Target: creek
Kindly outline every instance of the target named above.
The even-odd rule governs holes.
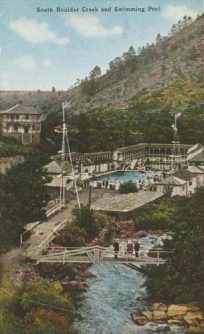
[[[148,298],[144,284],[146,279],[144,275],[122,264],[104,263],[98,263],[93,265],[90,269],[96,276],[97,278],[87,279],[88,289],[86,293],[84,293],[82,303],[79,309],[80,317],[75,323],[75,327],[78,331],[79,334],[144,334],[159,333],[163,334],[167,333],[172,334],[184,334],[184,329],[177,326],[159,325],[149,324],[145,326],[138,326],[131,320],[131,312],[137,308],[143,308],[148,305]],[[162,245],[162,236],[148,235],[147,237],[139,239],[140,247],[146,249],[151,249],[152,247]]]

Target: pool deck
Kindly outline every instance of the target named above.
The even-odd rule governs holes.
[[[91,207],[94,211],[113,212],[117,213],[124,212],[128,212],[132,211],[137,208],[138,208],[163,196],[163,192],[145,190],[147,191],[141,190],[140,191],[136,193],[122,194],[112,191],[109,191],[103,192],[102,197],[98,198],[92,203]]]

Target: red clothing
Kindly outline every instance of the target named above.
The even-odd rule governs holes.
[[[127,244],[127,252],[130,254],[134,253],[133,252],[133,244]]]

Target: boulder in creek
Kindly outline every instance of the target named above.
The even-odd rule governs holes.
[[[147,232],[143,231],[139,231],[135,233],[135,236],[139,238],[147,237]]]
[[[184,324],[183,320],[174,319],[170,319],[166,322],[169,322],[167,323],[173,325],[182,326]]]
[[[167,312],[167,305],[166,305],[162,303],[155,303],[149,308],[153,311],[160,311]]]
[[[176,305],[177,304],[172,304],[168,307],[167,314],[168,318],[171,318],[175,316],[185,315],[188,310],[188,307],[185,305],[180,304]]]
[[[152,314],[153,314],[153,321],[160,320],[165,320],[167,319],[167,315],[166,312],[162,311],[160,311],[154,310]]]
[[[167,325],[161,325],[157,327],[155,331],[157,332],[155,333],[162,333],[160,334],[169,333],[171,331],[170,327]]]
[[[137,325],[141,326],[146,325],[149,321],[145,316],[141,315],[135,315],[133,312],[132,314],[132,319]]]
[[[96,276],[96,275],[89,271],[85,271],[83,275],[84,275],[85,278],[95,278]]]
[[[76,288],[80,290],[81,291],[87,291],[86,286],[80,281],[73,280],[73,281],[66,282],[62,282],[62,286],[64,290],[71,288]]]
[[[186,333],[192,334],[193,333],[198,333],[203,334],[204,332],[204,326],[198,326],[200,327],[195,326],[191,326],[187,329]]]
[[[154,320],[153,319],[153,313],[151,311],[147,310],[143,312],[143,315],[150,321]]]
[[[188,326],[198,326],[202,323],[204,322],[204,316],[202,312],[201,311],[191,312],[193,311],[189,311],[185,314],[184,319],[185,321]],[[204,326],[203,329],[204,331]]]
[[[131,314],[132,318],[134,316],[142,316],[142,311],[139,309],[134,309]]]

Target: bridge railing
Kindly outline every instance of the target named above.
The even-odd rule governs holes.
[[[163,264],[173,251],[174,250],[164,250],[160,248],[151,250],[146,250],[145,254],[140,251],[137,257],[136,254],[129,254],[123,251],[116,252],[111,248],[104,247],[98,246],[82,247],[78,248],[74,247],[58,247],[47,247],[42,251],[37,260],[39,262],[60,262],[64,263],[68,262],[83,263],[94,263],[102,261],[109,262],[113,261],[120,262],[134,262],[150,264]]]

